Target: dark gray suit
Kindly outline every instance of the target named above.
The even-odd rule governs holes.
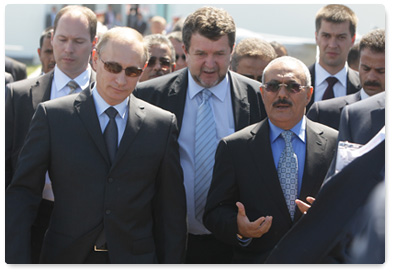
[[[294,223],[290,216],[279,181],[276,167],[274,163],[269,133],[269,123],[266,119],[262,122],[250,126],[223,139],[218,146],[211,187],[208,196],[204,219],[204,223],[208,229],[223,241],[235,246],[234,263],[262,263],[274,246],[301,216],[300,211],[296,211]],[[299,198],[303,200],[308,196],[317,194],[320,188],[336,147],[337,131],[324,125],[306,119],[306,155],[302,186]],[[237,208],[235,204],[238,200],[243,203],[250,221],[254,221],[262,216],[273,216],[273,221],[270,230],[260,238],[254,240],[245,248],[240,247],[236,235],[238,231],[237,226]]]
[[[43,263],[83,263],[92,250],[99,232],[104,228],[110,263],[182,263],[186,239],[186,212],[185,193],[182,181],[182,171],[179,159],[176,119],[173,114],[130,96],[127,124],[113,163],[111,164],[89,87],[77,95],[72,95],[43,103],[38,106],[18,162],[18,166],[12,181],[6,192],[6,263],[25,263],[30,261],[30,229],[39,205],[44,184],[44,177],[47,169],[52,182],[55,199],[55,205],[43,245],[41,257]]]
[[[359,91],[353,94],[336,98],[315,102],[311,106],[306,116],[311,120],[328,126],[337,130],[339,129],[340,118],[342,109],[347,105],[348,105],[361,100],[361,92]]]
[[[358,72],[350,68],[348,68],[347,81],[346,95],[349,95],[355,93],[361,89],[359,74]],[[314,88],[315,86],[315,64],[314,64],[309,67],[309,69],[311,76],[311,84]],[[315,102],[315,92],[313,92],[311,99],[309,103],[306,108],[306,111],[308,111],[313,103]]]

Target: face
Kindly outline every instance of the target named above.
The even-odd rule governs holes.
[[[267,115],[271,122],[278,127],[287,130],[293,128],[302,118],[305,112],[305,106],[309,103],[313,89],[312,87],[301,88],[301,92],[295,93],[290,92],[283,86],[276,92],[268,92],[265,88],[261,87],[264,104]],[[299,64],[291,62],[286,63],[284,62],[279,62],[272,65],[265,75],[265,83],[275,83],[286,84],[297,83],[301,85],[305,85],[305,77],[302,69]]]
[[[120,43],[114,40],[109,42],[102,50],[99,56],[98,52],[94,51],[92,63],[96,72],[96,88],[103,99],[110,105],[117,105],[127,98],[133,91],[140,77],[131,77],[125,75],[125,68],[133,66],[139,68],[143,68],[144,64],[142,58],[144,51],[142,42],[135,41],[132,43]],[[106,62],[115,62],[122,66],[122,71],[116,74],[110,72],[105,69],[103,61]]]
[[[55,33],[52,38],[52,44],[56,63],[59,68],[68,76],[73,79],[82,73],[87,68],[91,52],[97,40],[91,42],[87,17],[80,15],[64,14],[60,19]]]
[[[153,45],[150,50],[150,60],[141,77],[139,82],[142,82],[154,78],[173,72],[174,68],[174,64],[171,64],[171,51],[169,47],[165,45]]]
[[[194,80],[202,87],[209,88],[216,85],[224,79],[228,70],[231,58],[232,51],[228,43],[228,38],[226,35],[221,37],[219,40],[215,41],[209,39],[197,33],[194,33],[191,38],[189,52],[185,52],[187,64]]]
[[[51,38],[49,37],[44,37],[42,47],[38,49],[38,53],[42,66],[42,72],[47,73],[53,69],[56,63],[54,57],[53,52],[53,48],[51,44]]]
[[[269,61],[268,59],[257,58],[253,57],[244,57],[239,60],[239,61],[236,72],[243,75],[256,80],[260,82],[262,81],[262,73],[265,67],[268,65]]]
[[[182,43],[174,39],[170,38],[171,41],[174,47],[176,55],[176,62],[175,71],[187,67],[186,58],[184,51],[182,47]]]
[[[360,61],[359,74],[361,83],[363,88],[367,94],[371,96],[383,91],[385,91],[385,53],[380,53],[372,51],[366,48],[361,51],[360,56]]]
[[[355,34],[353,38],[350,33],[349,26],[349,22],[338,23],[334,23],[322,20],[321,28],[316,33],[316,42],[319,48],[319,64],[324,68],[331,74],[335,74],[343,68],[347,59],[350,48],[353,46],[355,39]]]

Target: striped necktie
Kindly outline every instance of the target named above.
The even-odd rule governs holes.
[[[79,87],[79,86],[74,80],[70,80],[67,84],[67,85],[70,89],[69,94],[72,94],[76,92],[76,91]]]

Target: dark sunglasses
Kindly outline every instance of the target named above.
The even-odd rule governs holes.
[[[119,63],[115,62],[106,62],[102,60],[100,54],[99,55],[99,59],[103,62],[105,70],[111,73],[116,74],[120,73],[123,70],[125,70],[125,75],[131,77],[137,77],[141,75],[143,71],[143,69],[132,66],[128,67],[124,69],[122,67]]]
[[[160,57],[159,60],[159,62],[161,66],[163,69],[167,69],[169,68],[171,63],[170,59],[164,57]],[[157,57],[150,57],[150,58],[147,65],[149,67],[154,67],[156,63],[157,59]]]
[[[306,87],[307,86],[303,86],[300,84],[291,82],[286,84],[277,82],[269,82],[262,85],[265,89],[266,91],[271,92],[276,92],[281,88],[279,87],[284,86],[287,90],[288,92],[293,93],[297,93],[301,91],[302,89]]]
[[[252,76],[254,75],[242,74],[243,75],[246,77],[251,78],[249,79],[253,79],[260,82],[262,81],[262,76],[261,75],[256,77]]]
[[[177,62],[179,58],[182,58],[185,62],[186,58],[185,54],[181,55],[181,56],[177,54],[176,55],[176,60]]]

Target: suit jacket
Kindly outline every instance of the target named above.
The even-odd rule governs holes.
[[[235,246],[234,263],[259,263],[264,260],[275,245],[300,217],[301,213],[297,209],[293,223],[290,216],[278,177],[277,171],[273,158],[269,134],[269,123],[267,119],[259,123],[250,126],[223,139],[218,146],[217,150],[212,183],[208,195],[204,219],[204,225],[220,239]],[[334,152],[336,143],[337,131],[333,129],[306,119],[306,155],[302,186],[299,198],[303,200],[308,196],[317,194],[320,188]],[[240,247],[236,235],[238,230],[237,225],[237,208],[235,204],[238,200],[244,204],[248,218],[253,221],[262,216],[273,215],[273,221],[270,230],[260,238],[252,240],[248,247]]]
[[[23,80],[27,78],[27,69],[25,64],[9,57],[7,56],[5,56],[5,71],[9,73],[13,76],[14,81],[16,81]]]
[[[134,92],[137,97],[171,112],[177,116],[178,128],[181,128],[183,117],[188,84],[188,69],[185,68],[167,75],[138,84]],[[266,116],[261,95],[259,91],[259,83],[231,71],[228,74],[230,80],[232,104],[236,131],[241,129],[249,125],[260,121]]]
[[[342,109],[347,105],[348,105],[361,100],[361,93],[359,90],[358,92],[350,95],[335,98],[316,102],[313,103],[308,112],[306,116],[311,120],[328,126],[337,130],[339,129],[340,117]]]
[[[178,149],[176,120],[174,115],[130,96],[128,120],[114,161],[111,165],[98,119],[89,87],[79,94],[68,96],[40,104],[33,118],[30,130],[20,156],[16,173],[6,192],[6,263],[27,263],[30,258],[30,228],[41,199],[45,174],[48,169],[53,188],[55,203],[48,229],[45,236],[41,257],[43,263],[83,263],[87,256],[92,250],[99,233],[104,228],[110,262],[115,263],[181,263],[184,254],[186,235],[186,203]]]
[[[52,83],[54,72],[52,72],[38,77],[13,83],[6,86],[5,117],[5,140],[6,144],[5,153],[5,188],[9,185],[12,179],[13,174],[15,171],[16,163],[21,149],[24,143],[32,117],[39,103],[50,100]],[[97,74],[92,70],[90,82],[94,82]]]
[[[350,68],[348,70],[347,78],[347,82],[346,95],[349,95],[355,93],[361,89],[359,74],[358,72]],[[309,69],[311,76],[311,83],[314,88],[315,86],[315,64],[314,64],[309,67]],[[306,108],[306,111],[308,111],[313,103],[315,102],[315,92],[313,92],[313,94],[309,103]]]
[[[295,264],[328,263],[334,261],[329,258],[335,246],[343,242],[349,226],[356,220],[354,216],[365,203],[373,189],[384,179],[385,157],[385,141],[366,154],[354,160],[342,170],[331,178],[322,188],[308,212],[292,228],[281,240],[276,246],[266,261],[268,263],[285,264]],[[365,222],[370,215],[363,215]],[[337,260],[337,262],[342,262],[342,260]]]

